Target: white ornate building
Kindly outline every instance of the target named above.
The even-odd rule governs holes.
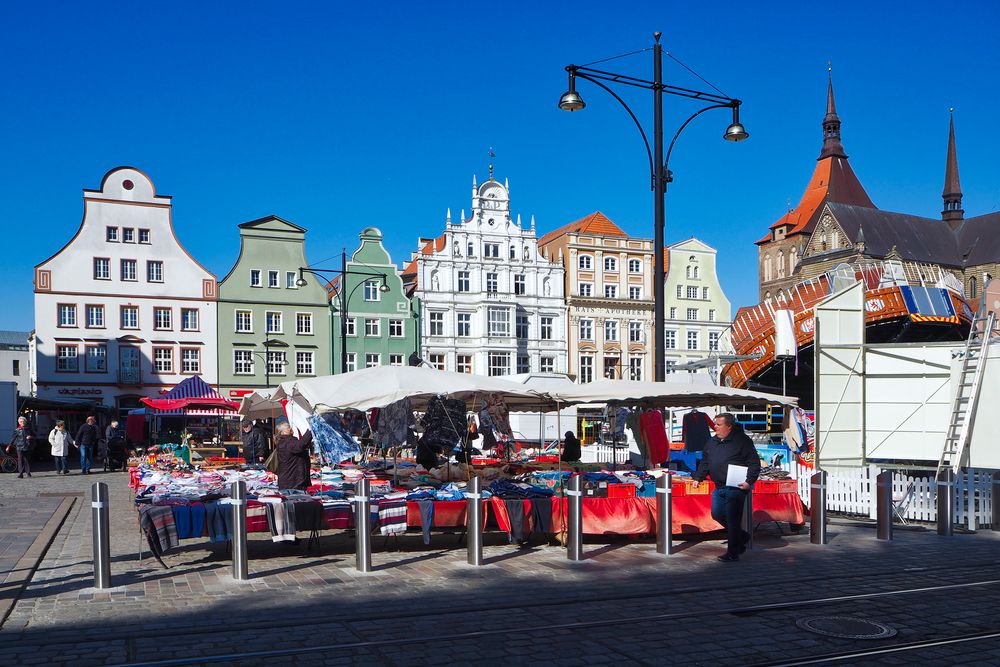
[[[123,411],[140,405],[138,398],[155,396],[195,373],[214,386],[217,373],[217,278],[190,256],[176,238],[171,221],[171,197],[157,194],[151,181],[142,171],[122,166],[105,174],[99,190],[84,190],[84,218],[74,237],[60,250],[34,268],[35,316],[33,380],[38,398],[86,398]]]
[[[564,298],[564,269],[560,264],[540,254],[533,216],[529,227],[522,227],[520,215],[512,219],[508,186],[492,178],[492,166],[490,178],[478,186],[473,177],[471,217],[465,218],[465,212],[454,222],[448,209],[445,232],[435,239],[419,239],[420,248],[402,272],[409,294],[421,298],[421,356],[434,367],[453,371],[495,376],[532,372],[567,372],[566,309]]]

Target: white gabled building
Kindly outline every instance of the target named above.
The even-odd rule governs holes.
[[[419,239],[420,247],[402,273],[409,293],[421,299],[421,356],[434,367],[453,371],[495,376],[525,373],[567,372],[566,307],[564,296],[564,269],[560,263],[540,255],[533,216],[529,227],[522,227],[520,216],[511,218],[509,188],[492,178],[492,166],[490,178],[478,186],[473,177],[471,216],[466,219],[464,213],[454,222],[448,209],[445,232],[435,239]]]
[[[175,236],[171,220],[171,197],[157,194],[149,177],[132,167],[119,167],[105,174],[99,190],[84,190],[84,217],[75,235],[63,248],[34,268],[35,324],[33,377],[36,395],[41,398],[87,398],[122,411],[140,406],[139,397],[153,397],[191,375],[200,374],[208,384],[216,384],[217,278],[189,255]]]

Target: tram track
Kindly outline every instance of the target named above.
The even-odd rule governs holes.
[[[876,647],[851,651],[836,652],[806,657],[794,660],[786,660],[750,663],[746,667],[794,667],[810,665],[828,664],[903,653],[910,651],[955,645],[1000,638],[1000,631],[983,631],[985,632],[970,633],[947,638],[924,640],[894,644],[890,646]]]

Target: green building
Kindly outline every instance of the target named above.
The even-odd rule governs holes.
[[[329,302],[325,287],[315,275],[304,273],[305,286],[298,286],[299,268],[308,266],[304,246],[306,230],[274,215],[240,224],[240,254],[233,268],[219,284],[218,315],[218,331],[219,387],[224,396],[235,399],[251,391],[275,386],[280,382],[327,374],[331,371]]]
[[[360,245],[346,264],[347,273],[343,280],[339,276],[333,282],[331,290],[333,373],[341,372],[341,350],[346,348],[346,362],[347,370],[383,365],[407,365],[410,354],[419,352],[420,311],[419,300],[407,298],[399,271],[382,244],[383,235],[378,228],[370,227],[360,232]],[[342,296],[346,302],[346,336],[341,332]],[[346,340],[346,345],[342,345],[342,338]]]

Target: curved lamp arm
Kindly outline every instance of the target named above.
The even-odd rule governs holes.
[[[595,84],[606,91],[617,100],[630,116],[641,135],[647,154],[650,172],[651,181],[655,176],[655,172],[651,149],[645,132],[638,119],[630,108],[619,95],[615,93],[612,89],[598,80],[576,70],[574,73],[576,77],[582,78]]]
[[[719,108],[733,108],[733,104],[716,104],[705,107],[691,115],[679,128],[673,137],[669,145],[664,162],[664,177],[667,183],[672,182],[672,178],[668,167],[671,154],[674,146],[678,138],[681,133],[691,121],[706,111]]]

